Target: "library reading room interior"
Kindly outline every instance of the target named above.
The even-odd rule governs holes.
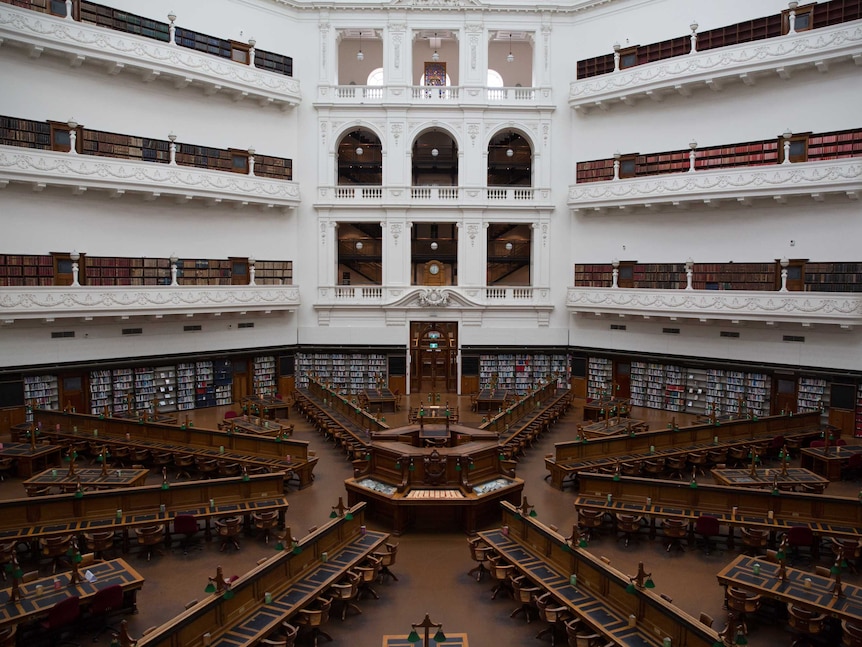
[[[121,647],[378,646],[862,647],[862,0],[548,0],[0,0],[0,647],[101,644]]]

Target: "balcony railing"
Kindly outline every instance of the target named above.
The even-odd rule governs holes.
[[[856,201],[862,193],[862,158],[844,158],[821,161],[697,171],[571,185],[569,189],[568,204],[572,211],[589,210],[598,212],[606,209],[651,208],[663,205],[684,207],[699,204],[710,206],[735,204],[747,205],[756,199],[767,199],[781,203],[793,196],[804,196],[821,201],[826,194]]]
[[[194,84],[209,95],[226,93],[236,100],[257,100],[262,106],[275,105],[286,111],[301,102],[300,84],[297,79],[277,72],[205,53],[185,46],[120,31],[0,3],[0,42],[25,48],[33,58],[48,52],[66,58],[75,66],[88,62],[99,63],[112,76],[124,71],[136,71],[146,83],[161,78],[170,79],[178,89]]]
[[[275,180],[225,172],[174,165],[94,156],[0,145],[0,186],[7,186],[10,182],[29,184],[39,191],[47,186],[68,187],[77,195],[91,189],[109,191],[113,197],[120,197],[126,193],[141,194],[150,200],[165,196],[182,200],[201,199],[214,206],[224,203],[233,203],[238,206],[257,205],[268,208],[294,209],[300,202],[299,184],[293,181]]]
[[[813,325],[837,325],[845,330],[862,324],[862,294],[834,293],[692,290],[679,289],[671,290],[578,287],[568,289],[566,305],[570,312],[593,316],[610,315],[617,317],[659,317],[696,320],[705,323],[710,321],[741,322],[761,322],[766,324],[791,323],[809,327]]]
[[[265,314],[295,310],[300,304],[299,286],[201,286],[165,286],[143,287],[139,286],[53,287],[0,287],[0,323],[10,325],[16,320],[54,320],[67,318],[128,317],[143,316],[244,314],[253,312]]]
[[[410,286],[333,286],[319,288],[316,308],[347,307],[361,308],[370,306],[396,309],[434,307],[465,310],[485,308],[537,308],[548,310],[553,309],[549,289],[523,286],[512,287]]]
[[[433,186],[394,187],[382,186],[321,186],[318,192],[317,206],[364,206],[368,207],[395,206],[488,206],[493,205],[495,209],[510,209],[528,207],[552,207],[551,194],[550,189],[529,187],[479,187]]]
[[[392,104],[404,105],[405,99],[411,106],[426,106],[431,105],[438,107],[468,105],[487,105],[491,107],[524,108],[542,107],[553,110],[553,96],[550,88],[526,87],[406,86],[320,85],[318,91],[318,104],[355,105],[372,103],[376,107],[383,107]]]
[[[834,65],[861,61],[862,25],[859,20],[783,36],[673,57],[575,81],[570,84],[569,105],[576,110],[588,111],[594,108],[607,109],[611,104],[623,102],[630,105],[641,99],[661,100],[663,95],[676,93],[686,96],[695,89],[708,87],[719,91],[723,85],[739,82],[749,85],[755,84],[758,76],[774,74],[788,79],[795,70],[812,66],[825,73]]]

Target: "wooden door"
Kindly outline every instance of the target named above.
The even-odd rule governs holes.
[[[776,376],[773,380],[773,403],[772,412],[777,413],[783,411],[796,413],[797,409],[797,382],[794,376]]]
[[[79,374],[66,374],[59,376],[59,403],[61,410],[67,407],[72,407],[77,413],[87,413],[90,411],[87,390],[87,376],[84,372]]]
[[[612,396],[616,398],[630,398],[631,374],[631,363],[628,361],[614,361],[614,387],[612,390]]]

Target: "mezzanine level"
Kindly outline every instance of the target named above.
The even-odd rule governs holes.
[[[730,323],[759,323],[769,326],[780,324],[795,324],[804,328],[834,326],[848,330],[862,325],[862,294],[853,293],[774,292],[730,290],[643,289],[574,287],[567,290],[566,307],[573,314],[588,316],[623,318],[661,319],[673,321],[692,320],[702,323],[714,321]]]
[[[496,210],[506,210],[536,207],[550,209],[554,207],[549,188],[524,187],[520,186],[512,187],[413,186],[409,187],[376,186],[321,186],[318,190],[318,196],[315,204],[316,208],[343,207],[372,208],[377,209],[389,207],[411,207],[415,208],[430,207],[437,209],[449,206],[453,208],[492,208]]]
[[[555,107],[552,89],[548,87],[423,86],[399,86],[319,85],[316,107],[331,106],[356,106],[369,105],[375,108],[398,107],[431,107],[438,109],[468,107],[478,107],[534,110],[539,109],[553,110]]]

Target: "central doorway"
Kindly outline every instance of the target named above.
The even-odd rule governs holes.
[[[457,357],[458,351],[457,322],[411,322],[411,392],[416,393],[424,392],[457,393]]]

